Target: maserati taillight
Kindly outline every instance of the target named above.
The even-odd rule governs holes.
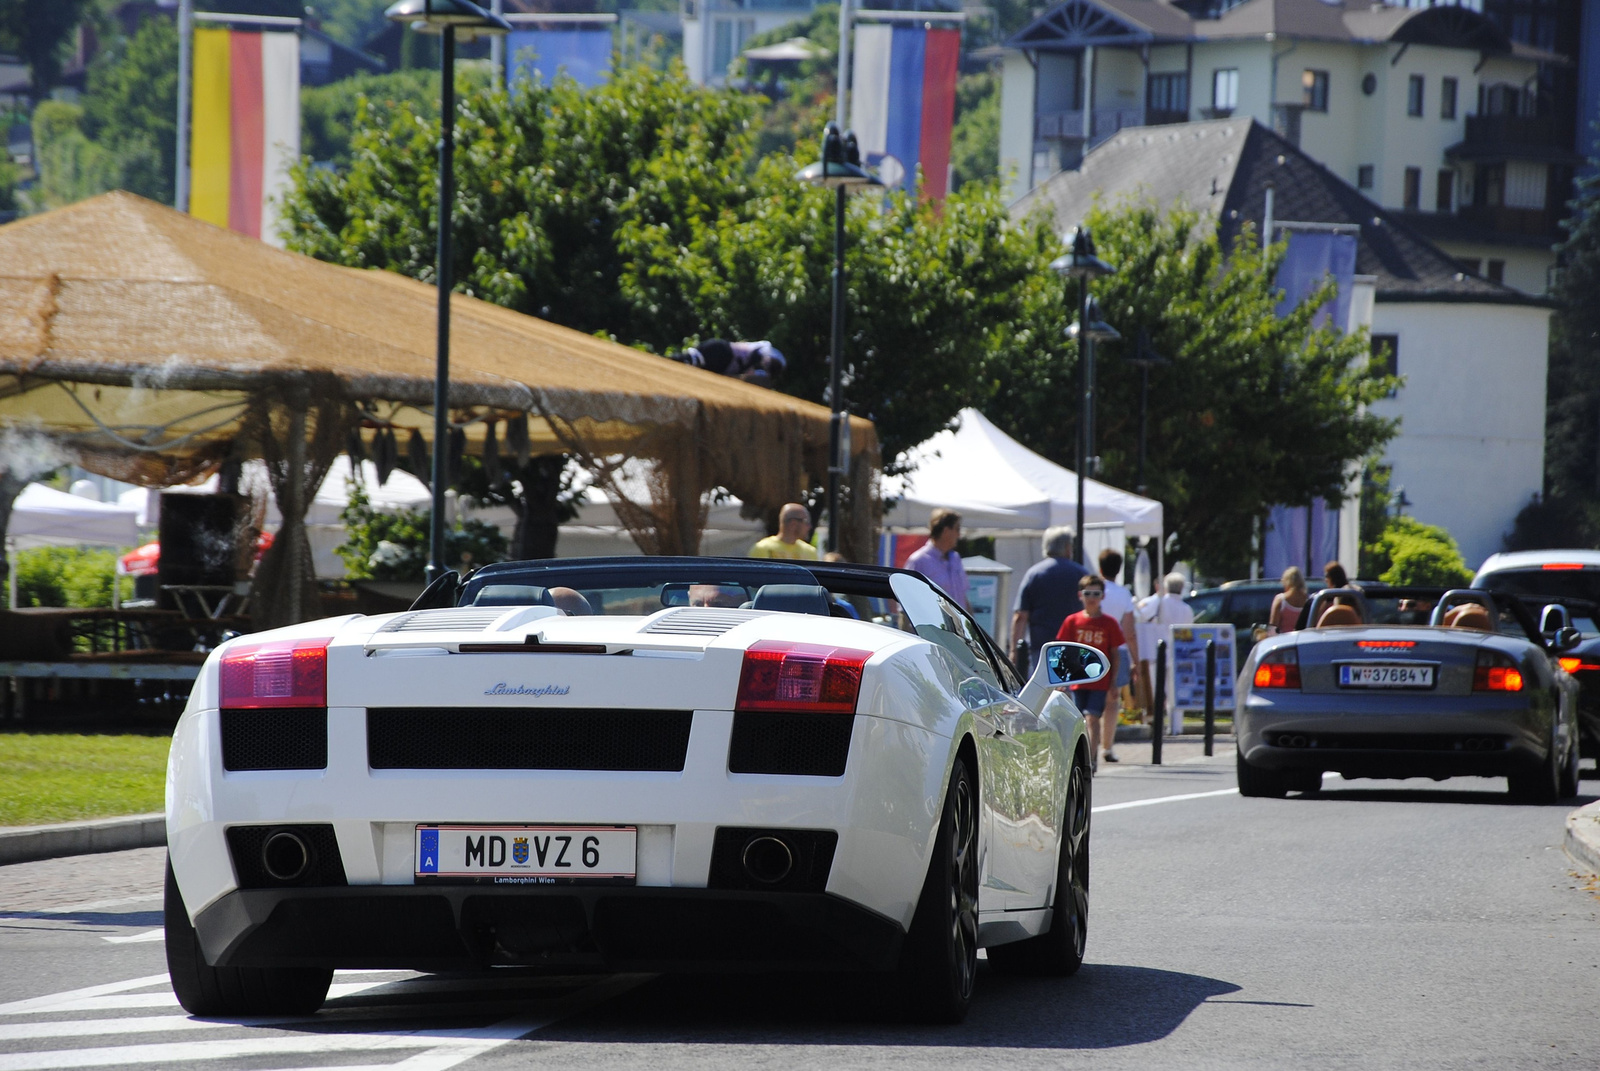
[[[746,650],[736,704],[737,711],[803,711],[823,713],[854,713],[864,666],[871,656],[870,651],[825,645],[777,641],[761,641]]]
[[[1477,655],[1473,687],[1473,691],[1519,692],[1524,688],[1524,678],[1514,660],[1508,655],[1498,651],[1480,650]]]
[[[1297,649],[1291,646],[1267,653],[1258,664],[1253,677],[1254,687],[1258,689],[1300,689],[1301,683]]]
[[[236,709],[303,707],[326,707],[326,652],[330,637],[271,641],[235,646],[220,661],[220,707]]]

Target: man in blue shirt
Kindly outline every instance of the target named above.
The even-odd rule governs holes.
[[[1054,640],[1063,620],[1084,608],[1078,594],[1079,579],[1089,574],[1087,570],[1072,559],[1074,536],[1071,527],[1055,527],[1046,531],[1042,541],[1044,559],[1032,566],[1023,577],[1016,596],[1011,630],[1014,662],[1021,673],[1029,674],[1043,644]],[[1023,639],[1028,642],[1026,654],[1020,650]]]

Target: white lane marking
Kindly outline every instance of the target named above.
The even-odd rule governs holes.
[[[74,997],[71,992],[0,1006],[0,1014],[9,1015],[49,1012],[69,1012],[119,1010],[143,1008],[176,1007],[179,1001],[169,988],[164,992],[141,994],[126,994]],[[356,983],[335,983],[330,986],[328,1000],[355,995],[380,986],[394,984],[399,979],[381,979],[373,981]],[[169,983],[168,975],[153,976],[161,983]],[[136,988],[132,985],[124,984],[125,988]],[[157,984],[142,980],[142,984]]]
[[[338,1052],[383,1051],[423,1048],[427,1050],[390,1065],[365,1065],[366,1071],[385,1066],[395,1071],[443,1071],[617,995],[645,981],[650,975],[620,975],[559,1000],[541,1014],[519,1015],[485,1027],[363,1033],[320,1033],[313,1036],[300,1035],[60,1050],[0,1055],[0,1071],[40,1071],[153,1063],[161,1065],[256,1056],[280,1056]]]
[[[169,983],[169,976],[164,972],[120,982],[109,983],[1,1004],[0,1013],[4,1015],[25,1013],[48,1009],[84,998],[98,997],[107,994],[124,993],[132,990],[150,987],[158,984],[165,985]]]
[[[97,911],[109,908],[145,903],[159,903],[163,899],[161,894],[110,899],[34,910],[23,913],[30,915],[58,915]]]
[[[1188,800],[1234,795],[1238,793],[1237,787],[1213,791],[1182,794],[1124,802],[1092,807],[1092,814]]]
[[[164,940],[164,928],[158,928],[131,935],[104,936],[103,940],[116,944],[156,942]]]
[[[186,1015],[158,1015],[137,1017],[38,1022],[0,1025],[0,1041],[116,1034],[147,1033],[228,1027],[241,1025],[235,1022],[196,1019]]]

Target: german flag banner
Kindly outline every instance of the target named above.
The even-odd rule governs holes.
[[[190,213],[195,217],[277,245],[277,208],[289,186],[289,171],[299,152],[299,36],[295,33],[223,28],[197,28],[194,32]]]

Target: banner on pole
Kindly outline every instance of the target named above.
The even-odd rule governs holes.
[[[1285,316],[1332,277],[1338,291],[1334,301],[1320,308],[1314,320],[1316,326],[1325,326],[1331,313],[1333,327],[1342,332],[1347,326],[1352,294],[1358,241],[1354,234],[1298,231],[1290,230],[1285,258],[1279,268],[1275,283],[1285,292],[1276,309],[1278,317]]]
[[[922,175],[921,196],[941,200],[947,192],[961,32],[956,29],[895,25],[867,24],[855,29],[851,121],[866,165],[877,168],[884,185],[914,189],[919,167]]]
[[[520,29],[508,35],[506,46],[506,84],[514,89],[522,78],[536,79],[548,86],[562,71],[587,89],[602,83],[610,74],[613,46],[611,26],[607,25],[571,25],[532,29]]]
[[[234,231],[281,246],[277,233],[278,206],[289,188],[289,170],[299,155],[299,37],[297,33],[205,27],[194,30],[190,166],[190,215]]]

